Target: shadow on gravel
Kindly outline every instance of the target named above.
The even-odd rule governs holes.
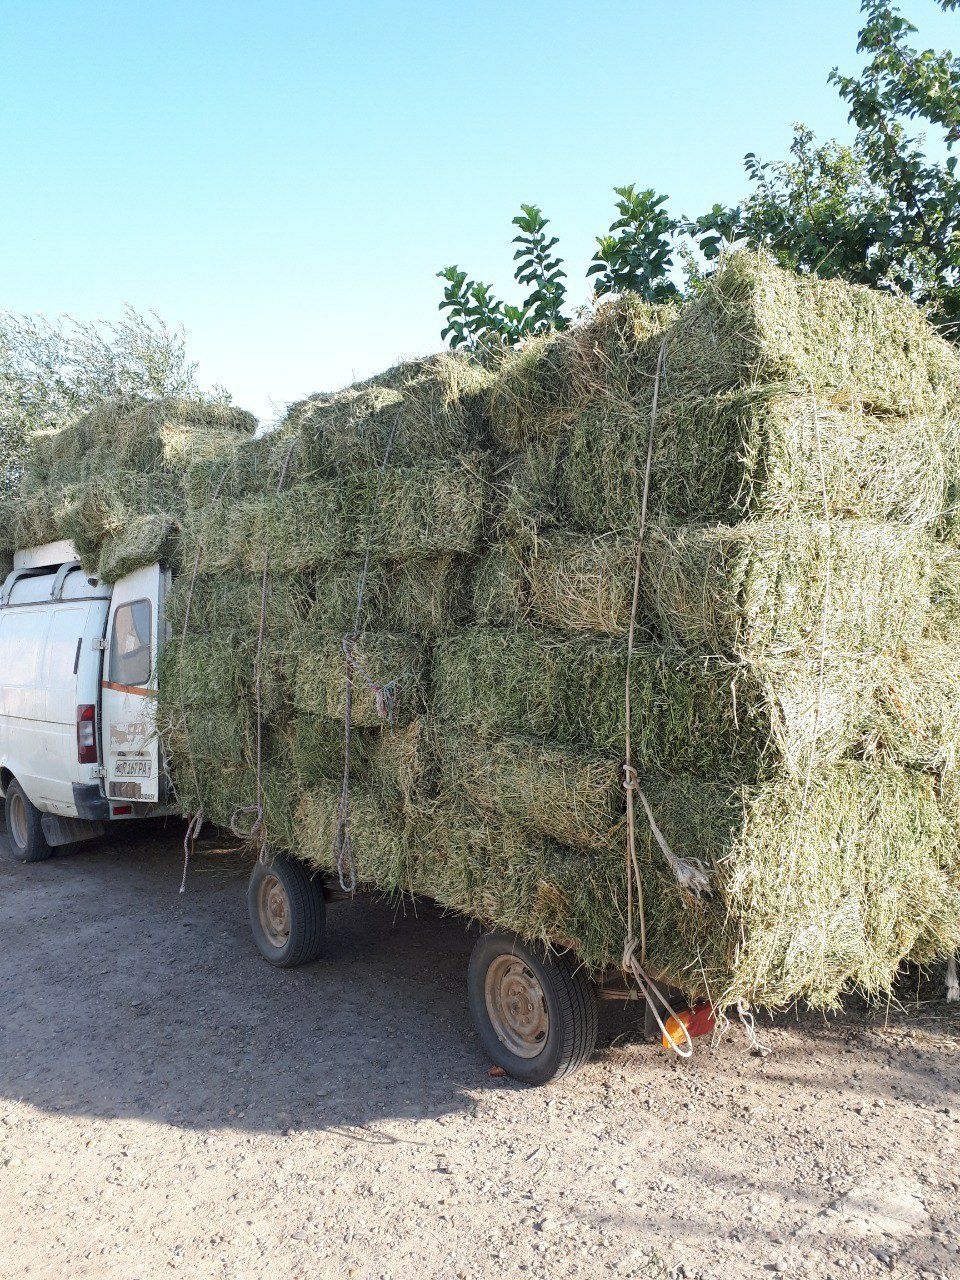
[[[305,969],[278,972],[261,960],[249,936],[244,896],[250,858],[211,839],[202,841],[180,896],[182,823],[124,827],[112,840],[29,867],[14,865],[0,844],[0,1097],[24,1099],[45,1110],[103,1117],[141,1117],[196,1129],[230,1127],[260,1132],[323,1128],[360,1143],[396,1141],[372,1126],[391,1119],[437,1117],[474,1108],[478,1090],[520,1088],[511,1082],[491,1080],[466,1007],[465,970],[474,935],[463,922],[423,905],[401,911],[365,896],[328,909],[328,956]],[[786,1100],[804,1087],[880,1101],[911,1092],[926,1101],[932,1082],[924,1047],[959,1034],[958,1007],[932,1003],[920,1010],[884,1012],[852,1005],[839,1019],[783,1016],[760,1033],[774,1040],[774,1054],[750,1067],[781,1086]],[[601,1005],[601,1048],[608,1066],[621,1062],[637,1075],[636,1091],[654,1091],[663,1070],[686,1070],[717,1087],[736,1086],[745,1073],[744,1049],[737,1032],[717,1051],[703,1045],[690,1069],[662,1060],[657,1048],[641,1044],[639,1006]],[[884,1070],[884,1054],[898,1071]]]
[[[113,839],[29,867],[13,864],[0,841],[0,1097],[21,1098],[47,1110],[104,1117],[140,1117],[198,1129],[229,1127],[265,1132],[320,1128],[340,1131],[353,1141],[391,1141],[366,1127],[390,1118],[438,1116],[474,1107],[478,1088],[513,1089],[512,1082],[491,1080],[466,1007],[465,970],[474,935],[465,924],[428,906],[403,911],[368,897],[329,906],[327,957],[300,970],[275,971],[260,958],[249,935],[244,897],[250,857],[204,839],[189,869],[186,892],[180,896],[182,823],[125,829]],[[615,1037],[640,1038],[637,1015],[603,1007],[601,1044]]]

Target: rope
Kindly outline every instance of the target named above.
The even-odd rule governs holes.
[[[820,474],[823,517],[827,534],[827,557],[824,576],[824,587],[821,626],[817,700],[815,709],[813,731],[804,782],[799,821],[805,812],[811,781],[822,713],[825,682],[829,611],[832,594],[832,581],[833,543],[818,404],[812,381],[810,387],[813,410],[813,420]]]
[[[632,758],[631,707],[632,663],[640,595],[643,541],[647,525],[657,412],[666,359],[666,338],[660,346],[656,362],[637,545],[630,621],[628,633],[625,690],[625,746],[622,783],[626,797],[627,835],[626,864],[627,886],[627,923],[622,962],[623,970],[632,976],[648,1004],[665,1038],[678,1056],[691,1057],[692,1039],[655,982],[645,973],[647,942],[644,895],[636,848],[635,796],[639,798],[653,838],[682,888],[698,898],[711,890],[707,871],[699,860],[682,858],[675,854],[656,823],[647,797],[640,786]],[[683,1029],[683,1041],[677,1041],[664,1024],[658,1002]],[[635,916],[640,935],[635,934]]]
[[[239,807],[231,816],[230,826],[234,836],[258,846],[258,860],[262,862],[267,860],[267,830],[265,818],[264,793],[263,730],[262,701],[262,677],[269,578],[269,548],[265,547],[262,566],[260,612],[257,646],[253,669],[254,679],[256,765],[255,801],[253,805]],[[282,492],[289,465],[296,443],[295,438],[290,444],[285,454],[276,489],[277,496]],[[254,820],[247,831],[240,829],[239,819],[241,815],[253,815]]]
[[[184,731],[188,757],[198,806],[196,811],[189,820],[183,843],[184,855],[183,871],[179,893],[185,893],[189,863],[204,822],[204,814],[201,799],[201,789],[193,755],[189,743],[189,734],[186,729],[187,717],[183,696],[183,658],[192,607],[192,603],[203,547],[198,539],[188,590],[178,658],[178,684],[181,724]],[[216,501],[221,493],[232,463],[226,463],[210,501]]]
[[[394,419],[379,468],[376,487],[368,512],[367,544],[358,584],[353,629],[342,637],[345,683],[343,773],[332,847],[340,887],[343,892],[353,894],[357,886],[356,866],[353,854],[350,821],[350,783],[352,736],[353,675],[358,674],[373,694],[378,717],[388,721],[392,730],[399,685],[396,679],[383,684],[374,681],[362,660],[356,653],[372,551],[371,536],[372,520],[380,501],[386,470],[395,440],[400,418],[399,411]]]

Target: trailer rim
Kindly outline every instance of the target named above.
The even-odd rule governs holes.
[[[542,1052],[548,1037],[550,1023],[547,999],[542,986],[536,976],[519,956],[506,954],[498,957],[488,967],[484,982],[484,994],[488,1017],[497,1036],[510,1052],[524,1059],[534,1058]]]
[[[289,898],[285,889],[279,878],[274,873],[267,873],[258,885],[257,900],[257,911],[262,930],[269,943],[279,951],[287,945],[291,931],[291,915]]]

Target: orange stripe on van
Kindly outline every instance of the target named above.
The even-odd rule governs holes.
[[[155,697],[157,691],[153,689],[123,684],[106,680],[102,680],[101,684],[103,688],[130,694],[147,697]]]

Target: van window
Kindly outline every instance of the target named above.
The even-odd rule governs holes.
[[[4,612],[0,617],[0,679],[6,687],[31,687],[36,683],[37,661],[45,636],[48,617],[37,610],[18,612]]]
[[[150,602],[146,599],[118,606],[114,616],[110,653],[110,680],[115,683],[134,686],[145,686],[150,682],[152,668],[151,653],[152,614]]]

